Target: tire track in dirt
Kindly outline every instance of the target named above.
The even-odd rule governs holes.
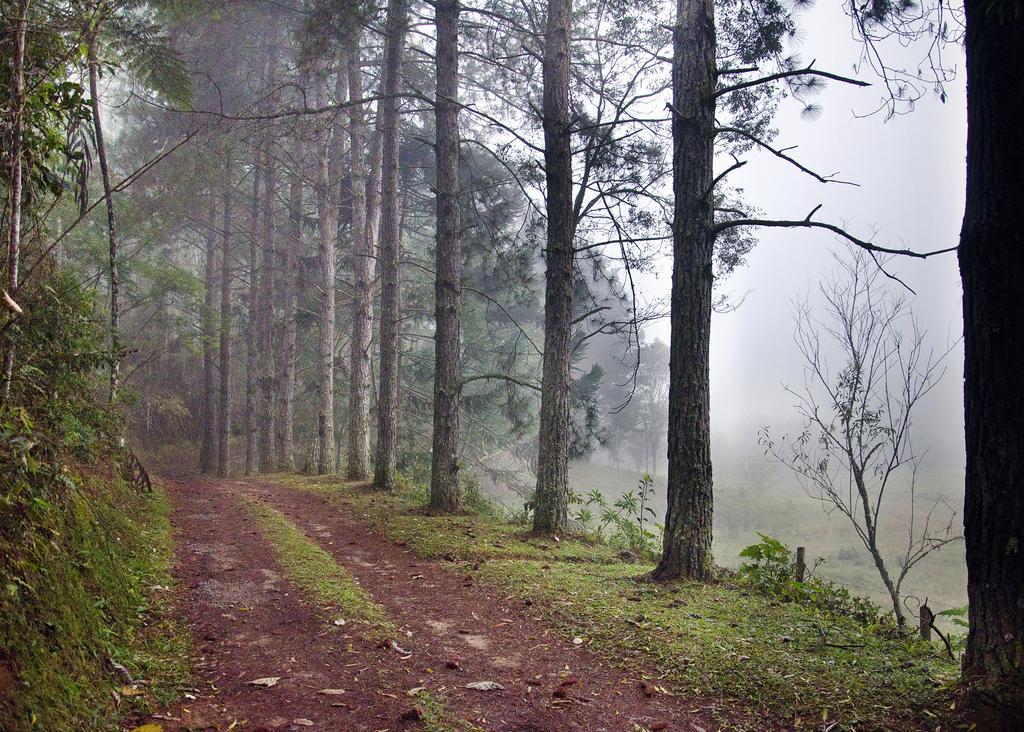
[[[515,732],[632,732],[637,729],[712,730],[719,726],[701,706],[708,702],[646,691],[640,685],[641,676],[628,674],[555,633],[521,601],[503,598],[434,560],[423,560],[342,513],[324,497],[249,478],[233,484],[278,510],[343,565],[399,627],[401,646],[412,653],[408,661],[419,675],[415,683],[441,696],[454,714],[488,730]],[[499,682],[505,689],[482,693],[465,688],[466,683],[483,680]]]
[[[178,607],[193,632],[193,666],[198,686],[194,699],[186,699],[171,711],[150,720],[168,730],[225,730],[234,722],[249,732],[278,729],[365,730],[416,730],[420,724],[399,718],[412,706],[404,692],[414,684],[409,665],[376,642],[360,637],[359,625],[333,626],[330,614],[305,600],[304,593],[289,582],[256,524],[238,500],[230,483],[199,480],[166,480],[173,507],[172,523],[176,542],[175,574],[181,585]],[[281,677],[272,688],[260,688],[248,682],[263,677]],[[341,688],[345,694],[325,695],[318,690]]]

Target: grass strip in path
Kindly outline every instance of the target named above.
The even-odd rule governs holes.
[[[350,573],[278,511],[252,497],[239,493],[238,497],[259,525],[265,537],[272,546],[277,559],[287,572],[291,581],[310,594],[316,602],[341,614],[345,622],[358,622],[364,624],[370,637],[383,641],[393,639],[396,629],[384,611],[357,582]]]
[[[383,608],[372,599],[351,574],[280,512],[255,498],[239,493],[240,499],[257,522],[292,582],[312,595],[317,602],[343,615],[346,622],[357,622],[366,625],[371,638],[387,642],[395,637],[396,629]],[[424,732],[471,732],[478,728],[452,715],[441,698],[422,689],[413,696],[412,705],[419,713]]]

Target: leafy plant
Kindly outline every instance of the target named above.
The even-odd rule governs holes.
[[[876,625],[884,621],[885,615],[877,605],[868,599],[854,595],[846,588],[814,575],[814,570],[824,562],[822,558],[817,559],[801,583],[796,580],[796,564],[794,554],[785,544],[773,537],[759,533],[760,542],[744,547],[739,556],[752,561],[743,562],[737,575],[747,585],[768,596],[813,607],[835,614],[854,618],[866,625]]]
[[[944,638],[952,655],[958,655],[963,653],[966,647],[967,634],[969,629],[968,612],[968,606],[965,605],[960,607],[952,608],[936,613],[935,618],[941,617],[949,619],[953,625],[963,629],[962,632],[953,632],[946,634]]]
[[[656,512],[650,507],[654,492],[653,478],[646,473],[641,476],[637,489],[626,492],[611,504],[601,492],[595,489],[585,496],[573,495],[570,500],[578,507],[572,517],[587,530],[591,530],[591,524],[596,520],[596,532],[613,543],[644,557],[655,557],[660,547],[660,527],[652,523]]]

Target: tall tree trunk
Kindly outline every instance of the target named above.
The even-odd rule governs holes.
[[[382,97],[378,109],[382,134],[382,184],[379,258],[382,272],[378,414],[378,435],[374,482],[379,489],[392,490],[396,483],[396,456],[398,393],[398,352],[400,337],[400,258],[401,248],[399,214],[399,104],[396,96],[401,88],[401,68],[408,22],[408,0],[389,0],[385,41],[384,67],[381,85]]]
[[[260,369],[258,386],[259,434],[259,467],[261,472],[269,472],[277,468],[275,436],[275,401],[276,361],[273,344],[274,309],[276,294],[274,287],[276,250],[275,246],[276,228],[275,208],[276,192],[276,165],[270,156],[271,143],[268,136],[264,150],[263,158],[262,225],[261,258],[257,325]]]
[[[283,385],[281,392],[281,468],[290,471],[295,471],[294,420],[294,403],[296,383],[296,355],[297,333],[296,307],[298,282],[298,266],[302,243],[303,181],[297,170],[292,170],[289,176],[289,233],[284,254],[283,295],[284,322],[282,343]]]
[[[383,143],[382,138],[381,119],[378,113],[373,136],[370,142],[369,159],[369,171],[366,184],[367,210],[367,238],[371,253],[375,252],[379,242],[379,236],[381,217],[380,206],[381,202],[382,148]]]
[[[460,325],[462,252],[460,244],[458,90],[458,23],[460,11],[459,0],[438,0],[435,5],[437,38],[435,55],[436,63],[435,115],[436,119],[436,191],[435,362],[433,414],[433,434],[430,505],[435,510],[454,512],[460,507],[458,446],[462,372],[460,350]]]
[[[652,576],[660,581],[677,578],[707,579],[712,571],[711,541],[713,500],[710,430],[709,352],[712,295],[713,210],[712,203],[715,66],[715,32],[712,0],[677,0],[677,23],[674,32],[673,91],[673,187],[675,199],[673,230],[673,266],[671,318],[667,507],[662,558]]]
[[[29,0],[23,0],[19,7],[14,31],[15,45],[12,63],[12,137],[9,155],[10,180],[9,187],[9,220],[7,250],[6,290],[10,298],[16,298],[19,285],[19,262],[20,258],[23,178],[22,150],[23,140],[24,99],[25,95],[24,74],[25,43],[28,23]],[[10,339],[4,347],[2,401],[6,401],[9,395],[13,375],[15,343]],[[16,313],[9,313],[7,317],[15,317]]]
[[[322,149],[319,162],[317,192],[320,223],[320,260],[322,280],[322,293],[320,317],[320,407],[317,430],[318,440],[318,472],[322,474],[334,471],[336,466],[336,451],[334,413],[334,393],[337,249],[340,207],[340,178],[344,131],[338,118],[330,131]],[[342,104],[347,96],[348,69],[343,57],[338,65],[335,89],[335,101]]]
[[[366,138],[365,111],[362,104],[357,104],[363,99],[360,35],[356,33],[348,59],[349,99],[356,104],[349,108],[349,127],[351,151],[351,237],[353,252],[353,286],[350,376],[348,453],[346,475],[349,480],[366,480],[371,477],[369,412],[370,406],[370,351],[372,339],[373,275],[374,268],[373,247],[367,223],[367,205]]]
[[[110,316],[110,361],[109,400],[111,404],[116,402],[120,384],[120,369],[121,347],[119,333],[119,290],[118,247],[112,187],[101,118],[98,86],[99,64],[97,53],[97,28],[90,29],[87,45],[87,58],[96,153],[100,164],[101,177],[106,204],[109,250]]]
[[[992,707],[993,728],[1016,729],[1024,710],[1024,393],[1019,382],[1024,372],[1024,309],[1021,304],[1021,284],[1024,280],[1024,239],[1018,218],[1024,207],[1024,151],[1018,128],[1024,117],[1024,96],[1020,92],[1020,80],[1024,74],[1024,18],[1009,7],[979,0],[967,0],[966,56],[968,125],[966,208],[960,237],[959,260],[963,289],[965,366],[964,381],[966,452],[965,532],[970,623],[963,671],[974,692],[971,699],[981,709]]]
[[[574,272],[574,225],[573,221],[571,129],[569,109],[569,95],[572,0],[548,0],[543,68],[543,107],[544,151],[547,189],[547,222],[545,328],[541,399],[537,486],[534,501],[534,532],[555,533],[567,529],[569,490],[568,484],[570,359],[572,313],[572,284]]]
[[[249,280],[246,343],[245,429],[246,436],[245,475],[252,475],[257,471],[259,462],[257,406],[258,373],[259,375],[257,328],[259,301],[259,228],[260,194],[262,171],[257,151],[253,165],[253,185],[250,214],[249,235]]]
[[[203,379],[201,440],[200,451],[200,470],[204,473],[214,472],[216,465],[216,385],[215,342],[217,330],[214,316],[216,305],[216,267],[218,238],[216,234],[217,218],[216,194],[211,190],[210,196],[206,254],[204,273],[204,301],[202,319],[202,351]]]
[[[223,478],[229,476],[231,460],[230,453],[231,418],[231,378],[232,272],[231,249],[233,218],[232,205],[233,170],[230,150],[226,154],[226,166],[223,195],[223,222],[221,260],[220,306],[219,355],[219,386],[217,416],[218,426],[217,453],[217,476]]]

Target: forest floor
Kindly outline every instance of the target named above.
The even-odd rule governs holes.
[[[320,496],[273,481],[188,479],[164,481],[173,505],[180,612],[191,628],[196,688],[176,707],[135,723],[145,730],[306,729],[349,730],[462,729],[555,731],[584,730],[713,730],[730,715],[719,704],[664,690],[651,667],[619,668],[548,625],[529,601],[503,594],[461,571],[452,554],[424,560],[401,541],[393,541],[347,512],[335,510]],[[482,691],[468,687],[475,682],[493,682],[501,687]]]

